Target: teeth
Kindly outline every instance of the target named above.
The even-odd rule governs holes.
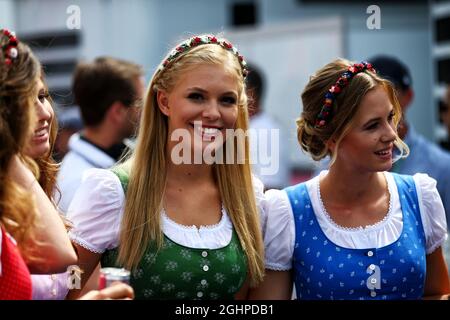
[[[219,130],[216,128],[202,128],[203,133],[208,134],[216,134]]]
[[[40,130],[36,132],[35,131],[35,136],[40,136],[45,134],[46,133],[46,129],[42,129]]]

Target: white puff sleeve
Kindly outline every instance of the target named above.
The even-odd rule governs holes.
[[[67,217],[73,224],[74,228],[68,233],[72,241],[95,253],[102,253],[107,249],[111,249],[118,246],[120,225],[123,213],[123,209],[125,197],[119,178],[110,170],[98,169],[90,169],[85,171],[80,187],[77,190],[68,210]]]
[[[415,182],[418,195],[421,217],[426,239],[426,253],[429,254],[442,245],[447,236],[447,228],[445,212],[442,201],[436,187],[436,180],[425,174],[418,173],[413,176]]]
[[[256,201],[256,205],[260,215],[263,215],[263,203],[265,202],[264,189],[264,185],[260,179],[256,176],[252,174],[252,181],[254,193]]]
[[[264,213],[263,233],[265,249],[265,260],[266,268],[277,271],[284,271],[292,269],[292,262],[295,238],[295,225],[291,206],[286,192],[279,190],[268,190],[265,194],[265,198],[263,207]]]

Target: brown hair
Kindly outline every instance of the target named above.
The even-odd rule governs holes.
[[[166,147],[168,136],[168,123],[167,118],[160,110],[156,99],[158,90],[165,90],[170,92],[184,73],[200,65],[206,64],[219,65],[225,67],[227,71],[234,75],[239,86],[238,95],[238,118],[236,124],[236,129],[248,130],[248,120],[247,99],[241,65],[234,54],[218,45],[214,44],[204,44],[191,49],[183,53],[162,70],[156,70],[147,92],[145,104],[141,120],[136,148],[130,159],[121,166],[128,172],[130,176],[120,235],[119,262],[132,269],[138,264],[150,241],[154,241],[160,247],[163,240],[160,215],[165,187],[167,170]],[[214,172],[221,198],[236,231],[248,262],[251,284],[256,284],[262,280],[264,272],[264,249],[252,181],[251,171],[249,163],[249,145],[247,136],[243,143],[235,143],[235,148],[240,148],[247,161],[243,164],[219,164],[214,166]],[[235,155],[241,153],[234,150]]]
[[[0,224],[16,239],[19,248],[25,259],[31,259],[31,251],[23,244],[34,239],[33,228],[35,224],[34,204],[32,195],[14,182],[8,175],[8,168],[13,157],[22,153],[30,137],[34,121],[34,105],[37,93],[37,87],[36,82],[40,75],[40,64],[26,44],[18,43],[18,55],[9,66],[5,62],[4,48],[9,39],[1,32],[0,37],[0,165]]]
[[[81,114],[83,121],[86,126],[94,126],[98,125],[102,122],[107,111],[114,102],[119,101],[125,105],[130,106],[134,104],[138,98],[135,88],[135,83],[138,78],[142,76],[142,69],[139,65],[126,61],[110,57],[100,57],[95,59],[92,63],[79,63],[75,70],[73,80],[73,90],[76,104],[80,105]]]
[[[319,160],[327,156],[332,156],[331,165],[334,161],[336,156],[327,146],[327,142],[331,139],[336,140],[336,150],[340,142],[350,128],[357,110],[363,97],[371,90],[378,86],[382,86],[386,91],[394,109],[394,123],[397,127],[401,117],[401,108],[397,100],[394,88],[390,82],[380,77],[375,73],[368,71],[360,72],[353,77],[339,95],[333,104],[332,111],[332,116],[325,126],[319,128],[315,127],[316,119],[323,106],[325,94],[343,73],[354,63],[344,59],[337,59],[326,65],[312,75],[301,96],[303,104],[303,110],[301,116],[297,121],[297,136],[302,149],[311,154],[313,160]],[[401,150],[403,155],[407,156],[409,150],[402,140],[397,136],[394,143]]]

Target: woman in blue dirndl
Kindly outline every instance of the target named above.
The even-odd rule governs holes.
[[[370,63],[365,62],[353,64],[347,60],[339,59],[326,65],[314,74],[302,94],[303,112],[297,123],[298,140],[302,148],[316,160],[331,156],[331,167],[311,180],[282,190],[270,190],[265,193],[263,222],[266,260],[266,274],[264,283],[251,293],[251,298],[268,299],[290,299],[294,282],[297,299],[318,300],[378,300],[436,298],[447,298],[450,291],[449,279],[441,248],[446,236],[445,212],[436,187],[436,181],[425,174],[417,174],[413,176],[400,175],[388,172],[394,160],[396,151],[400,151],[399,157],[406,157],[410,151],[397,135],[396,128],[402,114],[391,83],[377,75]]]

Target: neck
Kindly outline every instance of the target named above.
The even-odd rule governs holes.
[[[353,170],[347,170],[334,164],[330,169],[328,173],[321,181],[322,198],[324,194],[333,202],[345,203],[347,204],[361,202],[373,195],[374,191],[380,190],[384,190],[386,183],[382,172],[360,172]]]
[[[168,183],[175,182],[179,185],[195,185],[207,183],[210,183],[214,181],[213,171],[213,167],[211,165],[201,164],[182,164],[176,165],[170,161],[168,165],[167,172],[167,179]]]
[[[86,127],[83,131],[84,137],[96,145],[102,148],[107,149],[116,144],[121,142],[117,136],[117,134],[113,133],[118,131],[116,130],[106,130],[101,127]]]

